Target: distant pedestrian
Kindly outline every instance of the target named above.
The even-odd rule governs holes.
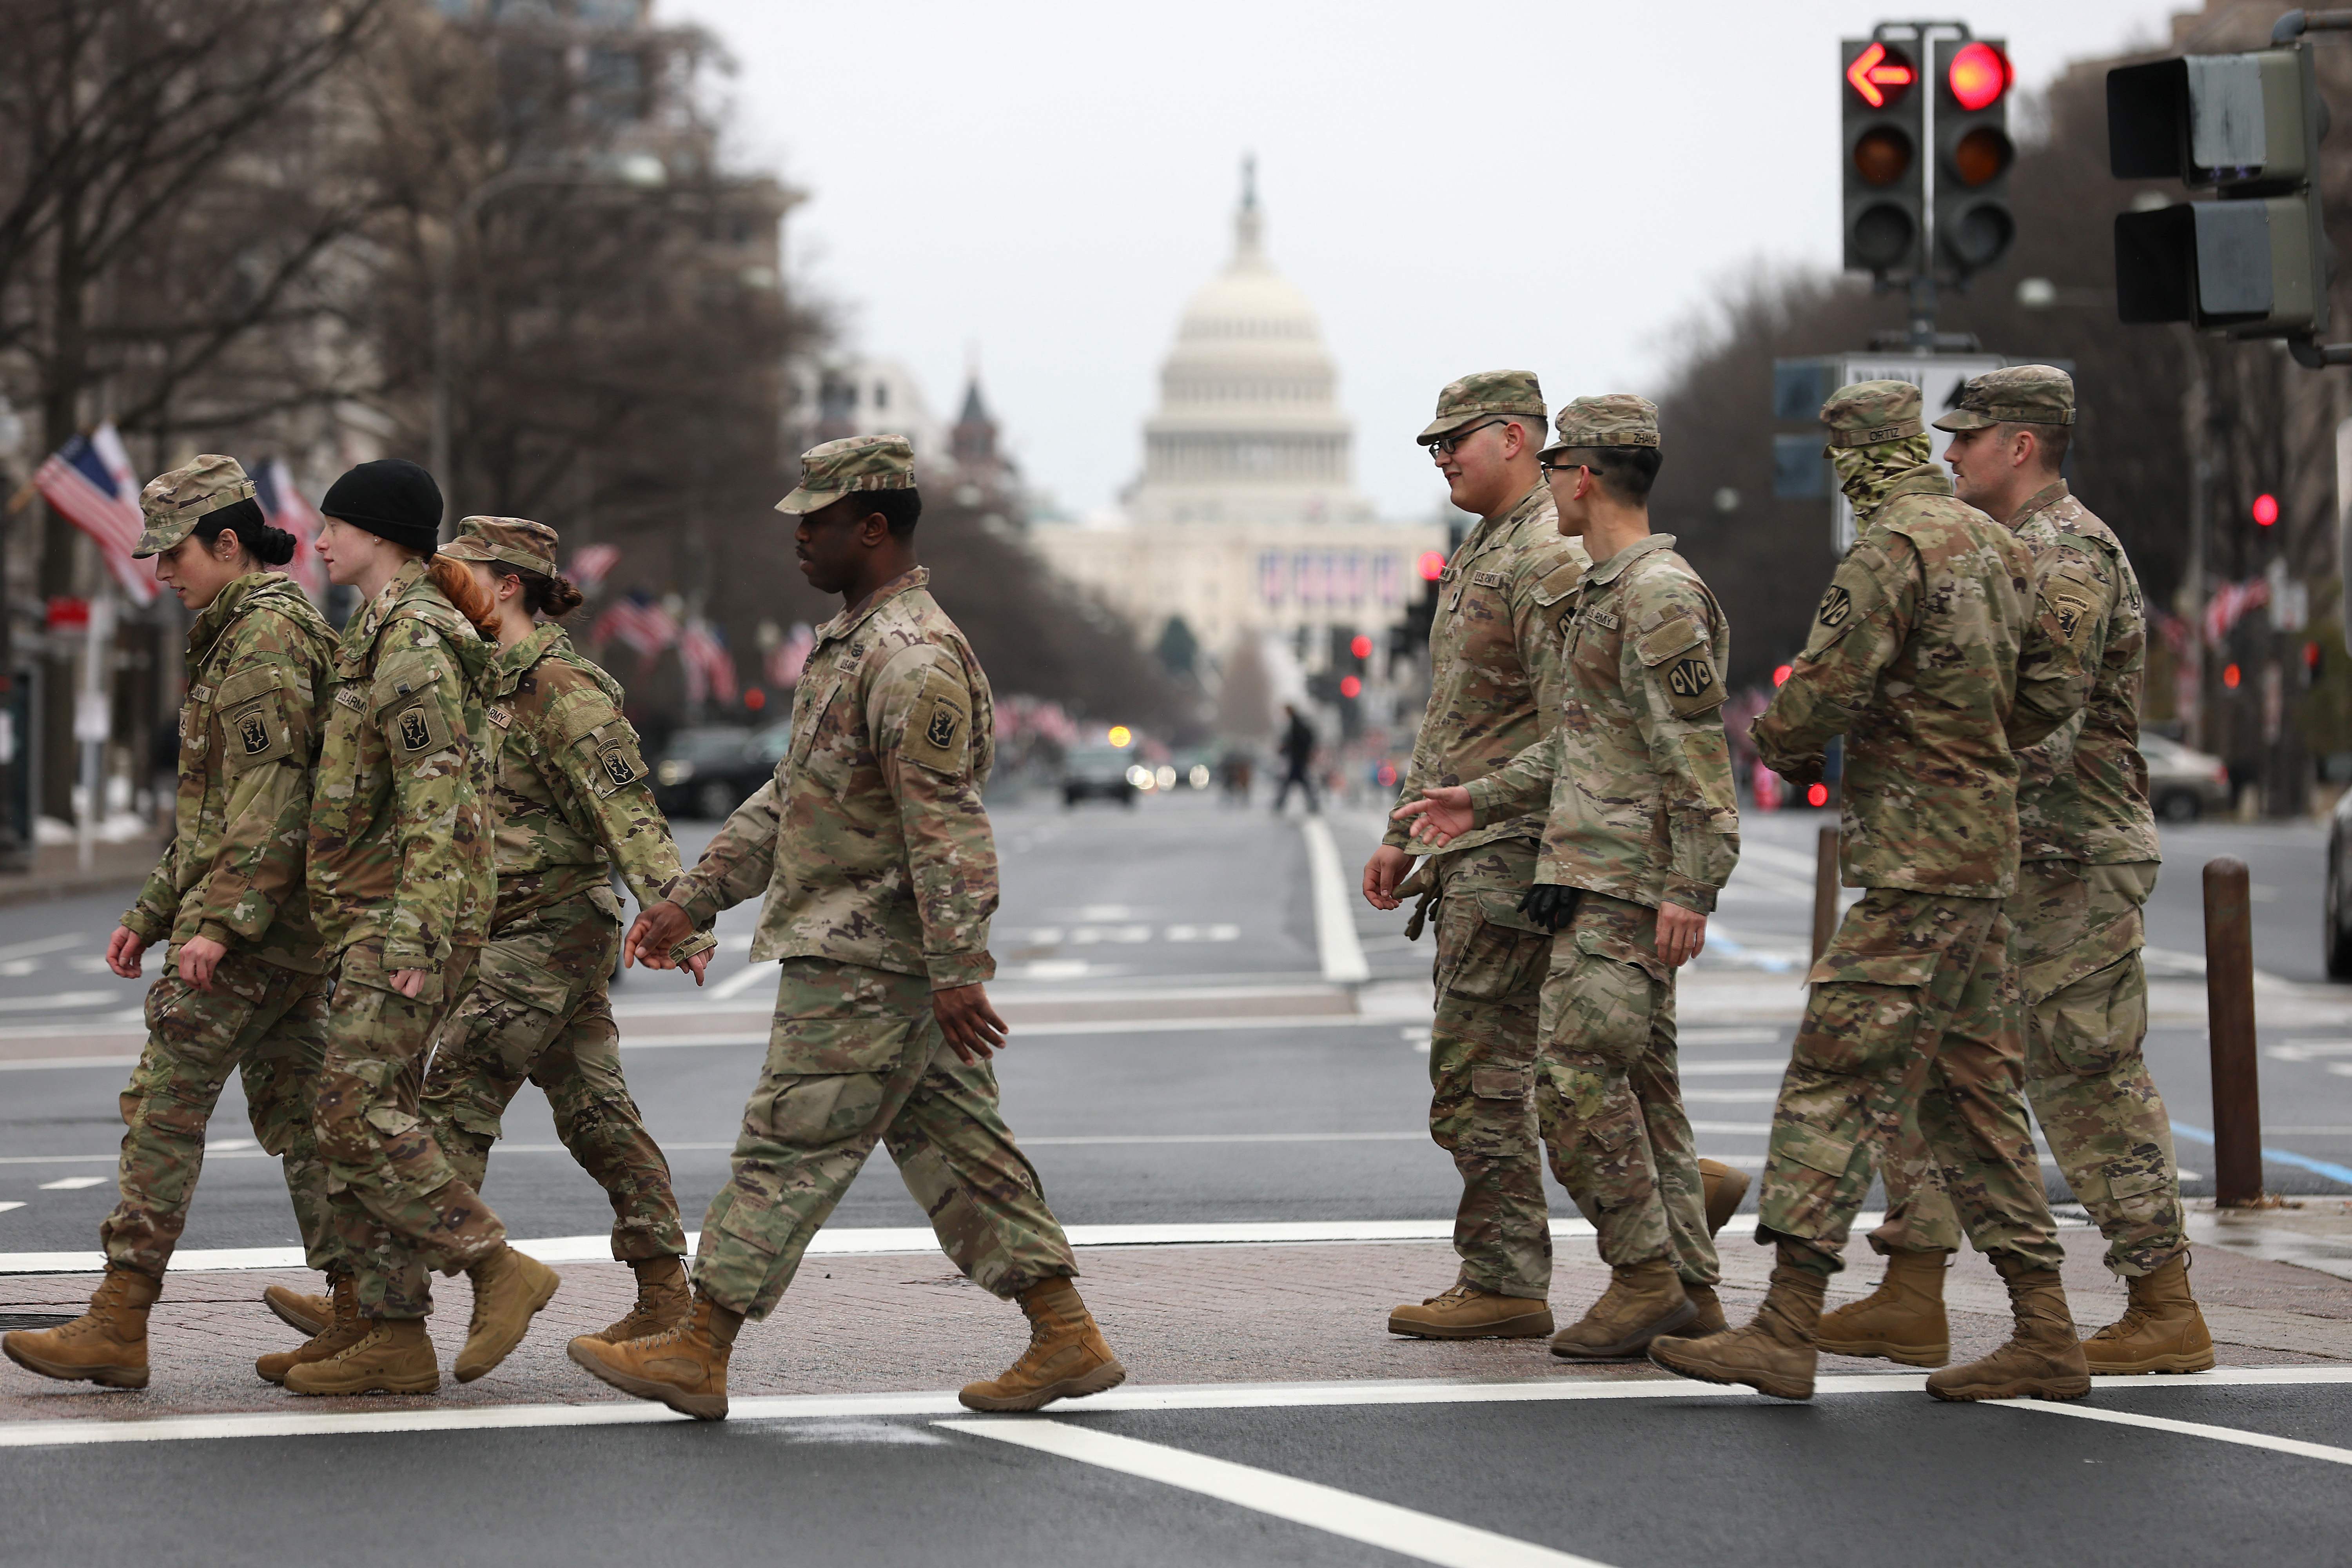
[[[1277,791],[1273,811],[1281,815],[1294,784],[1303,790],[1308,813],[1319,813],[1319,804],[1310,767],[1318,742],[1314,731],[1294,705],[1286,703],[1286,727],[1279,747],[1286,763],[1286,773]]]

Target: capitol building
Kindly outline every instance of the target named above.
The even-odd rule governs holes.
[[[1368,633],[1379,647],[1423,588],[1420,557],[1448,545],[1444,524],[1384,522],[1352,484],[1352,426],[1337,403],[1337,371],[1308,299],[1269,263],[1254,180],[1245,177],[1230,263],[1189,300],[1160,375],[1160,405],[1143,426],[1143,468],[1117,514],[1081,524],[1038,524],[1031,542],[1061,574],[1093,591],[1131,621],[1148,646],[1163,646],[1174,620],[1209,660],[1222,664],[1245,638],[1275,637],[1305,671],[1326,668],[1334,646]]]

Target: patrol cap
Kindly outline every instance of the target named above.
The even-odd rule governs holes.
[[[911,443],[906,436],[887,434],[838,439],[821,444],[802,454],[802,476],[798,486],[775,505],[778,511],[795,515],[814,511],[853,492],[916,489],[917,483]]]
[[[255,486],[235,458],[209,453],[197,458],[190,464],[160,476],[144,486],[140,500],[145,525],[132,552],[134,558],[148,558],[174,548],[205,515],[256,496]]]
[[[2000,368],[1972,378],[1964,384],[1956,406],[1933,422],[1937,429],[1959,432],[2009,423],[2067,426],[2074,423],[2074,384],[2066,372],[2049,365],[2034,364]]]
[[[1828,444],[1833,447],[1850,447],[1897,441],[1923,434],[1920,387],[1910,383],[1892,380],[1858,382],[1837,390],[1822,406],[1819,418],[1828,433]]]
[[[440,548],[438,553],[459,560],[507,564],[522,571],[551,577],[557,574],[556,550],[559,536],[550,525],[520,518],[474,516],[460,521],[458,538]]]
[[[1610,447],[1659,447],[1658,409],[1650,400],[1629,393],[1575,398],[1561,409],[1555,422],[1555,439],[1539,456],[1546,458],[1563,450]]]
[[[1438,395],[1435,416],[1415,439],[1423,446],[1481,418],[1513,415],[1530,416],[1539,423],[1546,417],[1547,409],[1535,372],[1502,370],[1473,374],[1448,384]]]

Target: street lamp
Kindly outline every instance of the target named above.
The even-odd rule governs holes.
[[[454,265],[459,237],[473,228],[486,205],[495,197],[524,186],[589,186],[614,184],[646,191],[661,189],[667,184],[668,170],[661,159],[646,152],[620,155],[596,169],[531,165],[507,169],[478,184],[460,203],[446,240],[434,256],[431,297],[432,387],[430,467],[436,481],[445,488],[444,528],[449,521],[451,474],[452,346],[450,342]]]

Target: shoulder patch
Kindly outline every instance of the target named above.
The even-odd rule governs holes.
[[[265,663],[247,667],[222,681],[217,689],[217,700],[223,708],[232,707],[249,699],[291,685],[290,673],[276,665]]]
[[[967,771],[971,746],[971,696],[961,681],[936,665],[927,669],[908,711],[899,750],[909,759],[938,772],[960,777]]]
[[[1556,567],[1539,579],[1531,592],[1538,605],[1550,605],[1574,593],[1581,584],[1587,568],[1582,563],[1571,559]]]
[[[380,726],[394,755],[403,762],[415,762],[449,749],[453,742],[438,705],[430,700],[429,693],[420,692],[396,700],[384,713]]]
[[[1662,679],[1669,708],[1679,717],[1691,718],[1715,708],[1724,700],[1727,695],[1716,670],[1710,651],[1703,646],[1692,646],[1664,667]]]
[[[591,755],[590,782],[598,798],[607,797],[619,790],[641,783],[648,774],[633,726],[616,716],[583,737],[582,743]]]

